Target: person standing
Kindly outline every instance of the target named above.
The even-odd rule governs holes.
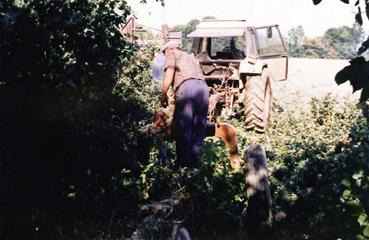
[[[163,107],[167,105],[168,100],[167,95],[168,88],[172,85],[175,95],[174,129],[174,136],[176,143],[176,151],[177,159],[176,166],[183,167],[198,168],[200,159],[202,146],[204,141],[207,123],[207,116],[209,100],[209,90],[204,78],[200,65],[195,57],[181,50],[181,43],[173,42],[169,42],[161,48],[165,55],[165,62],[164,75],[160,100]]]

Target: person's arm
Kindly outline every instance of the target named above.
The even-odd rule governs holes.
[[[169,88],[172,84],[174,80],[175,70],[175,58],[174,54],[170,54],[166,56],[166,63],[164,76],[162,84],[162,87],[160,99],[162,106],[166,106],[167,104],[167,92]]]
[[[162,89],[161,94],[162,96],[166,95],[167,92],[170,86],[172,85],[174,78],[175,69],[172,67],[168,67],[165,72],[162,84]]]

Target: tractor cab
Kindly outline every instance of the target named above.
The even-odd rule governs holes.
[[[262,67],[268,65],[268,68],[274,80],[283,80],[287,79],[287,70],[288,60],[286,50],[278,25],[274,25],[259,27],[255,27],[249,26],[245,20],[217,20],[212,19],[208,20],[203,20],[188,37],[193,38],[192,52],[198,59],[203,66],[212,65],[216,64],[222,66],[226,66],[232,63],[234,68],[238,69],[239,73],[244,75],[251,74],[260,73]],[[207,72],[205,68],[204,75]]]
[[[221,20],[212,19],[208,20],[204,20],[197,25],[195,31],[191,32],[187,37],[192,38],[192,47],[191,51],[198,60],[200,64],[210,91],[210,98],[209,111],[210,119],[215,119],[219,117],[226,119],[244,114],[245,118],[246,129],[253,129],[259,132],[264,132],[268,126],[272,110],[272,95],[271,80],[286,80],[288,69],[288,57],[281,33],[278,25],[272,25],[257,27],[249,26],[245,20]]]

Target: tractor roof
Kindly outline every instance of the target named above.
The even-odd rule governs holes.
[[[222,20],[211,19],[207,20],[204,20],[197,25],[195,31],[194,31],[187,36],[189,37],[215,37],[238,36],[243,36],[246,28],[247,27],[246,20]]]

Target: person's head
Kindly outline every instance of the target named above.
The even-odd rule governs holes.
[[[174,41],[170,41],[166,43],[161,49],[161,50],[165,55],[173,51],[181,49],[181,43],[179,42]]]

